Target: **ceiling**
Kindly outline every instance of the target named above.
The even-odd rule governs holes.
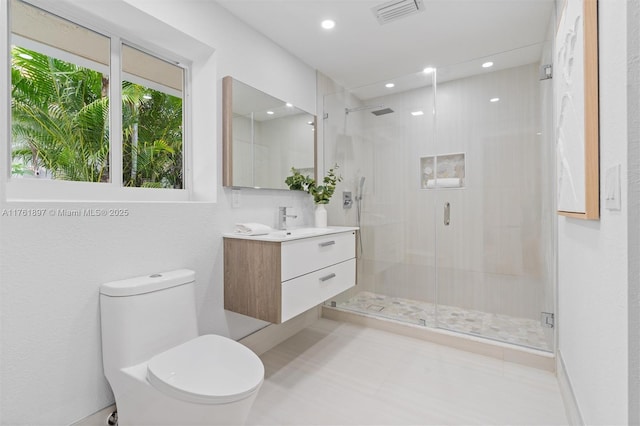
[[[546,39],[551,14],[554,10],[554,0],[423,0],[424,11],[382,25],[378,22],[371,9],[388,1],[378,0],[216,0],[219,4],[243,21],[314,68],[330,77],[345,88],[352,89],[417,73],[428,66],[443,67],[490,58],[499,53],[510,60],[512,67],[517,62],[530,63],[539,58],[541,45]],[[329,31],[322,29],[319,22],[329,18],[336,22],[335,28]],[[507,63],[494,62],[503,69]]]

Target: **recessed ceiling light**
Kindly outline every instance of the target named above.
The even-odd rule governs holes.
[[[424,114],[424,112],[420,110],[421,111],[415,111],[411,112],[411,115],[414,116],[420,116]]]
[[[423,69],[423,71],[425,74],[429,74],[435,71],[435,68],[433,67],[427,67]]]
[[[386,89],[387,88],[391,88],[395,87],[395,84],[393,83],[389,83],[385,84]]]
[[[24,59],[28,60],[32,60],[33,58],[32,56],[25,53],[21,53],[17,56],[19,56]]]
[[[330,19],[325,19],[327,20],[323,20],[321,23],[322,28],[327,29],[333,29],[335,26],[335,21],[334,21]]]
[[[286,107],[293,107],[293,104],[292,104],[288,102],[286,103]]]
[[[482,64],[483,69],[484,68],[489,68],[493,66],[494,64],[493,62],[489,61]]]
[[[493,98],[492,99],[491,97],[490,102],[494,103],[500,101],[500,98],[496,97]]]
[[[267,111],[265,112],[269,115],[273,115],[274,113],[274,111]]]

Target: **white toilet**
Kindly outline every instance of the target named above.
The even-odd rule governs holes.
[[[216,335],[197,336],[195,293],[195,272],[188,270],[177,270],[169,272],[103,284],[100,289],[102,340],[104,372],[115,395],[119,426],[166,425],[243,425],[264,379],[264,367],[261,361],[250,349],[231,339]]]

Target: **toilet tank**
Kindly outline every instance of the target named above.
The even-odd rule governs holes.
[[[198,336],[195,299],[195,272],[187,269],[172,271],[106,283],[100,286],[100,302],[104,371],[108,378],[110,372],[140,363],[164,351]]]

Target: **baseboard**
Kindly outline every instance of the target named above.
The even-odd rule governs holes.
[[[253,350],[256,354],[260,355],[264,353],[301,331],[315,322],[320,318],[320,308],[316,307],[297,316],[281,324],[272,324],[249,335],[238,341]]]
[[[107,421],[112,412],[116,409],[115,403],[77,422],[72,424],[71,426],[107,426]]]
[[[571,384],[571,382],[560,350],[557,350],[556,363],[557,377],[568,420],[572,426],[584,426],[585,424]]]

